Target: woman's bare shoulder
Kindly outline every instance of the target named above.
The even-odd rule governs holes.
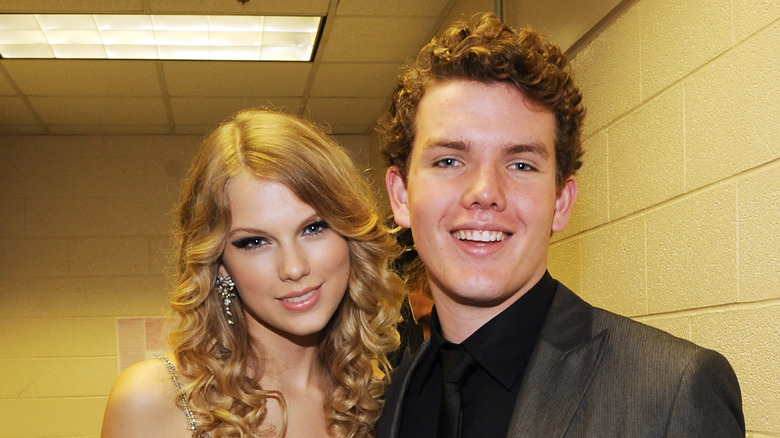
[[[190,437],[184,412],[176,402],[176,389],[166,365],[160,359],[150,359],[130,366],[119,375],[111,390],[105,412],[101,438],[129,438],[155,436],[166,437]]]

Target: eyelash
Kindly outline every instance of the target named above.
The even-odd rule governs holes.
[[[323,220],[319,220],[304,227],[304,233],[314,235],[318,234],[322,232],[330,226]]]
[[[258,248],[262,246],[266,243],[266,239],[258,237],[248,237],[232,242],[232,243],[236,248],[243,249],[248,248],[250,249],[254,248]]]
[[[262,237],[252,236],[233,241],[232,245],[240,249],[250,249],[259,248],[263,246],[267,243],[267,239]],[[319,234],[329,228],[329,225],[324,220],[320,220],[305,226],[302,231],[302,234],[311,236]]]

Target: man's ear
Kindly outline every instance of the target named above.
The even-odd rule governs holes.
[[[406,228],[410,228],[410,218],[408,204],[408,193],[405,182],[397,166],[391,166],[386,173],[386,186],[394,216],[395,222],[400,226]]]
[[[560,232],[566,229],[576,200],[578,189],[577,183],[574,176],[570,176],[566,181],[556,197],[555,210],[552,227],[552,232]]]

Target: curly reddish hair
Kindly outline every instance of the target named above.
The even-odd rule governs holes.
[[[580,130],[585,113],[580,90],[574,85],[572,68],[560,48],[533,29],[527,28],[518,31],[507,25],[492,13],[479,13],[469,20],[455,23],[439,38],[435,38],[420,50],[417,56],[405,69],[394,92],[390,108],[380,121],[378,129],[386,136],[382,152],[389,166],[397,166],[403,178],[407,177],[408,166],[415,135],[415,118],[418,105],[429,86],[451,80],[466,79],[485,83],[505,82],[513,85],[534,103],[553,113],[556,121],[555,144],[556,168],[556,181],[558,188],[581,167],[583,151],[580,136]]]

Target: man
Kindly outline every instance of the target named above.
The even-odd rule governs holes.
[[[579,91],[573,83],[570,68],[559,48],[531,30],[514,31],[491,14],[480,14],[467,23],[457,23],[425,47],[403,75],[382,126],[387,142],[383,151],[390,164],[386,182],[396,223],[411,230],[416,248],[427,270],[434,303],[430,338],[413,358],[396,369],[377,431],[377,437],[441,437],[436,428],[453,427],[461,437],[574,437],[745,436],[740,390],[734,371],[722,355],[628,319],[591,306],[550,276],[546,269],[550,233],[565,230],[577,195],[576,171],[581,165],[580,128],[584,114]],[[461,401],[455,401],[455,426],[448,426],[438,413],[449,410],[450,396],[442,396],[442,352],[456,350],[469,359]]]

